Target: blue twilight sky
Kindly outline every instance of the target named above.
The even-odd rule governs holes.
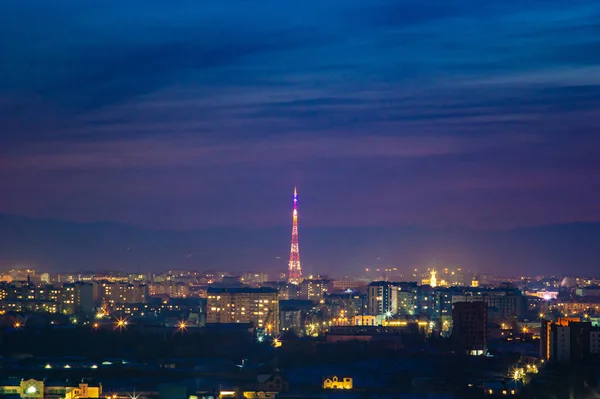
[[[290,225],[292,186],[299,186],[301,223],[310,226],[456,226],[486,229],[600,219],[600,2],[588,0],[428,1],[418,0],[190,1],[2,0],[0,8],[0,212],[81,221],[112,220],[144,227],[175,229],[236,226],[262,227]]]

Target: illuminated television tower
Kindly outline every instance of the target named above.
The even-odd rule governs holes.
[[[298,198],[296,188],[294,188],[293,205],[293,222],[292,233],[291,248],[289,264],[288,269],[288,282],[292,284],[300,284],[302,277],[302,273],[300,261],[298,238],[298,212],[297,208]]]

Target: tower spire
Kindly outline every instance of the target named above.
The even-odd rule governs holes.
[[[302,273],[300,261],[298,238],[298,207],[297,209],[298,199],[297,190],[294,186],[293,205],[293,218],[292,233],[290,257],[288,268],[288,282],[292,284],[299,284],[302,278]]]

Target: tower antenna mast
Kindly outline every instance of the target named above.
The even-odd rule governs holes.
[[[294,187],[293,206],[293,218],[292,233],[290,257],[288,268],[288,283],[295,284],[299,284],[302,279],[302,273],[300,261],[298,237],[298,197],[296,187]]]

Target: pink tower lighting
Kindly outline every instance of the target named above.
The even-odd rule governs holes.
[[[299,284],[302,279],[302,271],[300,261],[298,237],[298,211],[297,207],[298,203],[298,197],[296,188],[294,188],[293,205],[293,218],[292,235],[290,257],[288,269],[288,282],[292,284]]]

